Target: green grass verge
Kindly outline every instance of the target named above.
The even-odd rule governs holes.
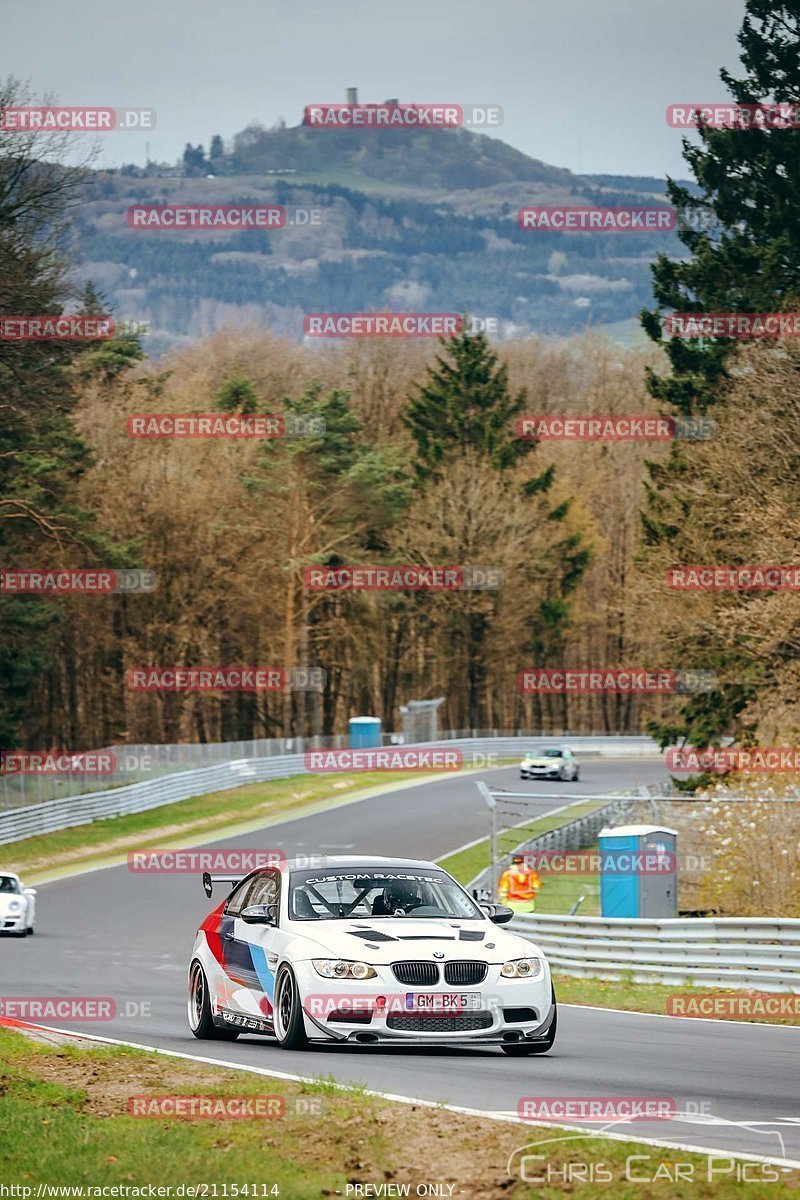
[[[635,982],[630,976],[617,981],[588,977],[573,977],[554,969],[553,974],[559,1003],[613,1008],[646,1013],[668,1015],[668,999],[677,995],[699,999],[703,997],[744,997],[749,996],[768,997],[771,993],[758,993],[757,989],[747,990],[687,986],[679,982],[667,984]],[[773,1024],[800,1025],[800,1015],[792,1017],[758,1012],[750,1018],[729,1018],[740,1021],[746,1019],[756,1022],[767,1022]],[[722,1015],[709,1012],[709,1016]]]
[[[443,1109],[394,1104],[364,1094],[362,1090],[342,1091],[323,1081],[301,1084],[209,1067],[122,1048],[90,1049],[40,1044],[0,1028],[0,1180],[31,1191],[13,1193],[25,1200],[42,1184],[82,1189],[74,1195],[92,1196],[91,1188],[119,1186],[119,1196],[136,1195],[135,1188],[162,1187],[161,1196],[232,1196],[281,1197],[285,1200],[318,1200],[320,1196],[359,1195],[348,1184],[362,1183],[361,1195],[396,1194],[427,1194],[431,1184],[439,1185],[438,1195],[484,1200],[552,1200],[578,1190],[583,1200],[641,1196],[641,1185],[629,1177],[648,1178],[647,1195],[659,1200],[726,1200],[743,1195],[733,1167],[722,1154],[709,1181],[710,1160],[704,1155],[580,1135],[555,1127],[529,1127],[475,1118]],[[270,1119],[193,1119],[128,1115],[130,1097],[177,1095],[228,1097],[282,1096],[286,1114]],[[772,1169],[774,1180],[746,1184],[745,1193],[754,1200],[780,1200],[797,1195],[800,1173]],[[542,1156],[526,1162],[527,1177],[551,1175],[550,1184],[523,1182],[518,1164],[522,1154]],[[585,1165],[571,1184],[564,1182],[577,1163]],[[750,1178],[758,1178],[758,1166],[752,1163]],[[732,1173],[719,1177],[727,1163]]]

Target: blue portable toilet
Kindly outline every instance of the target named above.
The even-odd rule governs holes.
[[[373,748],[382,746],[381,719],[374,717],[354,717],[349,720],[350,748]]]
[[[630,918],[668,918],[677,916],[677,834],[675,830],[651,825],[630,825],[604,829],[599,832],[601,916],[605,917]]]

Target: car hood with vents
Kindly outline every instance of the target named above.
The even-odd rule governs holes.
[[[291,921],[284,927],[308,944],[307,957],[334,957],[352,961],[364,961],[374,965],[385,965],[402,960],[431,960],[437,955],[436,961],[475,960],[487,963],[501,963],[509,959],[530,956],[543,956],[541,951],[529,940],[502,929],[488,921],[405,917],[386,917],[319,921]],[[295,958],[300,947],[295,943]]]

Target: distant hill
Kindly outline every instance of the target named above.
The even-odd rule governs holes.
[[[84,277],[91,277],[109,299],[117,318],[150,322],[149,352],[155,353],[226,326],[255,324],[300,340],[306,311],[462,311],[499,318],[504,337],[537,333],[565,335],[590,326],[625,329],[651,299],[649,264],[660,249],[679,254],[681,247],[672,233],[534,233],[517,228],[517,211],[523,204],[653,204],[664,200],[664,182],[647,177],[581,176],[527,156],[495,138],[460,130],[330,131],[304,127],[265,129],[253,125],[234,137],[230,146],[183,168],[151,166],[96,173],[77,225]],[[318,227],[290,226],[277,231],[187,232],[132,230],[124,214],[131,203],[178,203],[274,203],[322,209],[325,222]]]
[[[235,174],[263,174],[271,170],[293,170],[302,174],[350,173],[369,179],[416,188],[453,190],[482,188],[498,184],[526,181],[567,186],[575,179],[570,171],[539,162],[495,138],[461,129],[418,130],[360,130],[316,129],[301,125],[268,130],[253,125],[234,137],[231,152],[218,162],[219,169]]]

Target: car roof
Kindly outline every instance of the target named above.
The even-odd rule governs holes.
[[[16,872],[0,868],[0,876],[7,876],[19,880],[20,876]]]
[[[397,858],[374,855],[339,855],[333,856],[320,854],[318,857],[320,861],[315,863],[315,855],[310,855],[302,859],[288,859],[283,868],[288,871],[305,870],[372,869],[377,867],[420,868],[442,870],[437,864],[430,861],[407,858]]]

